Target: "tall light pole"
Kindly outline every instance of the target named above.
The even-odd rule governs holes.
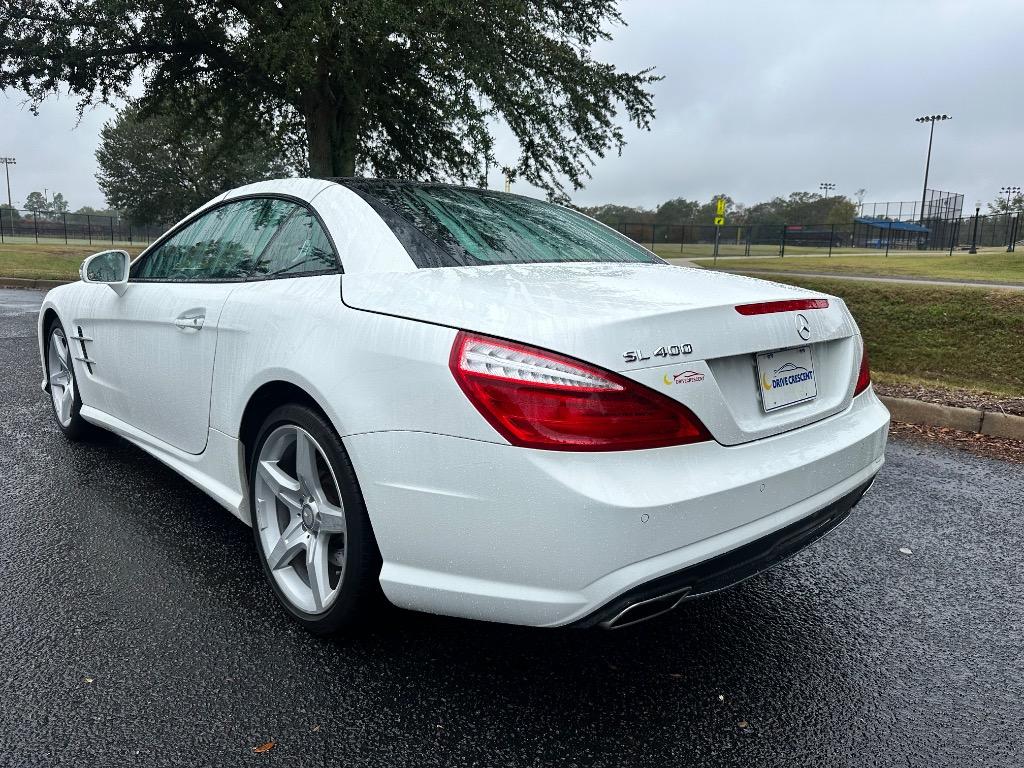
[[[5,164],[5,172],[7,184],[8,203],[9,207],[13,207],[11,199],[11,195],[9,175],[9,166],[16,163],[16,159],[12,157],[0,157],[0,163]]]
[[[951,119],[948,115],[943,114],[939,115],[923,116],[915,119],[916,122],[923,123],[930,123],[930,129],[928,149],[922,196],[921,209],[919,219],[919,223],[923,224],[924,218],[924,213],[930,164],[930,160],[934,131],[934,126],[936,122]]]
[[[1007,246],[1007,252],[1012,252],[1011,233],[1011,223],[1012,219],[1011,212],[1011,199],[1021,194],[1021,186],[1005,186],[1000,188],[1000,193],[1005,194],[1007,199],[1006,212],[1007,226],[1006,230]]]
[[[819,188],[822,190],[823,196],[826,200],[828,198],[831,191],[835,190],[836,186],[834,183],[828,182],[823,182],[819,184]]]
[[[1021,186],[1005,186],[1000,188],[1000,193],[1006,195],[1007,199],[1006,213],[1010,213],[1011,201],[1012,197],[1020,195],[1022,191]]]

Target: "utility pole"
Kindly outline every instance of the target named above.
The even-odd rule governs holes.
[[[5,164],[5,172],[7,184],[8,205],[13,208],[11,197],[11,193],[9,175],[9,166],[15,164],[16,164],[16,159],[12,157],[0,157],[0,163]]]

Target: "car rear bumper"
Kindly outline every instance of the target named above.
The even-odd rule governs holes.
[[[608,629],[625,627],[673,609],[682,602],[730,587],[767,570],[791,557],[833,530],[846,520],[852,510],[875,481],[872,479],[820,510],[747,544],[630,589],[589,615],[575,622],[573,626],[588,627],[599,625]]]
[[[889,416],[870,389],[842,413],[781,435],[730,447],[713,443],[617,453],[573,453],[541,451],[420,432],[379,432],[345,436],[383,557],[381,584],[388,599],[402,607],[470,618],[540,626],[605,622],[633,603],[675,591],[680,598],[721,588],[773,565],[819,537],[846,516],[883,464]],[[692,584],[672,580],[685,574]]]

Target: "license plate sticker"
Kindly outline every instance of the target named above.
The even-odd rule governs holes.
[[[757,354],[756,361],[759,385],[763,409],[768,412],[814,399],[817,393],[813,364],[809,345],[797,348]]]

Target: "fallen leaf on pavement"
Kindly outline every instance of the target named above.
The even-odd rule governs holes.
[[[258,754],[268,752],[276,746],[276,742],[270,741],[265,743],[258,746],[252,748],[253,752]]]
[[[900,547],[899,551],[904,554],[909,555],[913,554],[912,550],[906,547]]]

